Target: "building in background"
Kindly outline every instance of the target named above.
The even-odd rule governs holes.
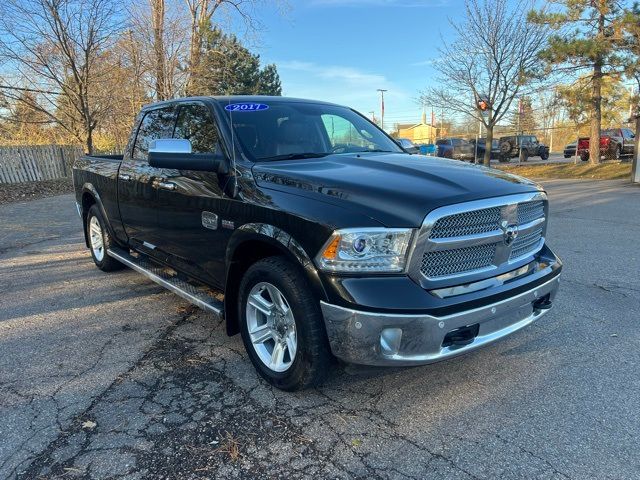
[[[416,124],[401,124],[397,125],[397,132],[395,136],[398,138],[405,138],[410,140],[416,144],[423,144],[434,143],[439,133],[437,128],[432,124],[428,124],[426,120],[426,114],[423,113],[421,122]]]

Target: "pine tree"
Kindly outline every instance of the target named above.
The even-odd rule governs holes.
[[[562,7],[561,11],[550,12],[546,10],[530,12],[529,21],[548,24],[558,33],[550,37],[548,48],[542,53],[542,57],[556,72],[561,71],[577,74],[584,74],[587,70],[591,86],[590,98],[591,104],[590,159],[592,163],[600,163],[600,144],[599,139],[602,121],[602,84],[605,77],[622,73],[631,60],[627,54],[627,44],[621,34],[625,12],[617,0],[557,0],[553,3]]]
[[[276,64],[269,64],[264,67],[260,73],[259,88],[259,94],[268,95],[278,96],[282,95],[282,85],[278,74]]]
[[[250,52],[238,39],[235,35],[227,35],[218,28],[211,28],[206,32],[197,70],[192,72],[190,90],[189,95],[253,95],[257,94],[272,95],[281,95],[282,90],[279,76],[275,65],[271,64],[261,69],[259,56]]]

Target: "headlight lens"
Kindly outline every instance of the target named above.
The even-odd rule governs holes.
[[[409,229],[366,228],[368,229],[344,229],[335,231],[316,257],[316,262],[320,269],[336,272],[352,273],[369,272],[400,272],[405,269],[406,261],[414,231]]]

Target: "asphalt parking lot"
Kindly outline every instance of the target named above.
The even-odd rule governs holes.
[[[499,343],[464,357],[430,366],[408,369],[374,369],[336,365],[328,383],[320,389],[290,394],[270,388],[256,376],[238,337],[226,338],[221,322],[129,270],[105,275],[94,267],[84,245],[71,194],[0,207],[0,478],[448,478],[452,479],[537,478],[596,478],[629,479],[640,477],[640,334],[638,328],[640,305],[640,188],[620,182],[547,181],[552,209],[548,240],[566,264],[554,311],[535,324]]]

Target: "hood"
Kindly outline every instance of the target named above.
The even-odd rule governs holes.
[[[419,227],[428,212],[441,206],[491,197],[542,190],[536,183],[502,171],[442,158],[402,154],[365,153],[361,154],[338,154],[316,159],[292,160],[256,163],[252,169],[257,184],[262,188],[278,190],[327,202],[364,214],[388,227]]]

